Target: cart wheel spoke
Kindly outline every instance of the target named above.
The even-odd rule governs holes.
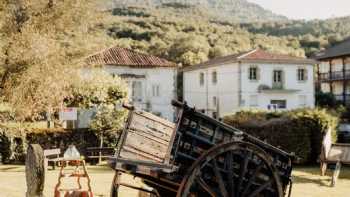
[[[247,184],[242,194],[242,196],[245,196],[247,194],[248,190],[252,184],[255,179],[255,178],[259,173],[262,168],[262,165],[259,165],[255,170],[252,175],[249,179]]]
[[[271,159],[264,150],[250,143],[244,142],[239,142],[235,141],[218,145],[209,150],[205,153],[193,164],[181,183],[180,187],[177,193],[177,197],[187,197],[193,195],[197,197],[206,196],[239,197],[283,197],[282,187],[277,173],[273,165]]]
[[[208,184],[206,184],[204,180],[200,177],[199,176],[196,180],[199,185],[208,193],[209,193],[210,196],[214,197],[218,196],[216,194]]]
[[[271,185],[272,181],[271,178],[270,180],[263,184],[251,193],[248,197],[254,197],[256,196],[262,191]]]
[[[228,173],[228,189],[231,197],[234,197],[234,191],[235,193],[234,186],[234,182],[233,165],[233,153],[230,151],[229,151],[226,156],[227,167]]]
[[[237,192],[236,194],[238,197],[238,194],[241,190],[242,183],[244,178],[247,171],[248,164],[250,156],[251,156],[251,152],[247,150],[245,150],[243,154],[244,158],[244,160],[242,160],[240,167],[240,173],[239,177],[238,186],[236,192]]]
[[[219,169],[216,161],[214,157],[214,159],[212,161],[214,173],[215,173],[215,177],[216,177],[218,182],[220,191],[223,197],[229,197],[228,194],[228,193],[225,186],[224,181],[222,177],[221,173]]]

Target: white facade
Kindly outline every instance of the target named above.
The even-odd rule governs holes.
[[[176,67],[161,67],[139,68],[124,66],[120,66],[108,65],[103,68],[112,75],[117,75],[127,82],[129,91],[129,100],[136,108],[151,112],[162,117],[172,121],[174,120],[175,113],[174,109],[171,104],[171,100],[177,98],[176,91],[176,83],[177,71]]]
[[[221,117],[246,108],[253,108],[265,110],[278,108],[287,110],[305,107],[314,107],[314,92],[313,65],[289,63],[268,63],[243,63],[239,62],[225,63],[218,64],[217,66],[210,65],[184,71],[183,88],[184,100],[190,105],[194,105],[199,110],[203,110],[206,114],[216,117]],[[275,87],[274,79],[275,71],[281,71],[281,84],[283,87]],[[256,79],[250,79],[251,72],[250,68],[256,68],[256,74]],[[302,80],[298,80],[298,70],[304,70]],[[201,74],[203,80],[201,85]]]

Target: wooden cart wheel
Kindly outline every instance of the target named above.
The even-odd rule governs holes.
[[[194,163],[182,181],[176,197],[198,196],[227,197],[235,196],[233,197],[283,197],[282,187],[276,170],[272,164],[272,159],[260,148],[252,144],[244,142],[231,142],[215,146],[199,157]]]
[[[36,144],[30,144],[28,147],[27,151],[26,160],[26,168],[25,166],[26,175],[27,191],[26,196],[29,197],[35,196],[38,197],[43,196],[44,184],[45,177],[44,158],[43,150],[40,145]]]

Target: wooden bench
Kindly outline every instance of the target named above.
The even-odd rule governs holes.
[[[341,166],[343,164],[350,164],[350,144],[348,144],[332,143],[332,138],[330,128],[326,133],[323,138],[321,151],[320,160],[320,164],[321,176],[325,175],[327,169],[327,165],[330,163],[332,164],[336,164],[335,168],[333,172],[331,186],[335,186],[337,180],[340,172]]]
[[[113,157],[115,152],[115,148],[113,147],[88,147],[86,150],[87,158],[90,159],[90,163],[92,164],[96,164],[100,157],[102,159],[107,159]]]
[[[48,149],[44,150],[45,165],[46,169],[50,162],[51,164],[52,162],[52,169],[54,170],[56,165],[58,165],[61,160],[62,162],[63,158],[64,157],[60,157],[61,153],[61,151],[58,147],[57,149]]]

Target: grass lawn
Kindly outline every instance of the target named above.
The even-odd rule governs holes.
[[[321,177],[319,171],[319,167],[297,167],[293,172],[294,183],[293,188],[292,197],[346,197],[350,196],[350,167],[343,167],[338,181],[336,187],[330,187],[330,180],[331,170],[328,170],[327,176]],[[24,170],[24,166],[2,165],[4,166],[0,166],[0,197],[23,197],[26,190],[26,186]],[[95,166],[88,166],[89,173],[92,180],[92,188],[96,197],[109,197],[109,192],[111,181],[113,177],[113,171],[107,167]],[[48,197],[53,196],[53,189],[57,181],[58,170],[53,171],[48,171],[46,175],[45,194]],[[121,187],[120,197],[129,197],[138,196],[137,191]],[[136,180],[132,177],[127,175],[122,178],[123,182],[138,184],[141,184],[140,180]],[[65,182],[65,186],[72,186],[73,182]]]

